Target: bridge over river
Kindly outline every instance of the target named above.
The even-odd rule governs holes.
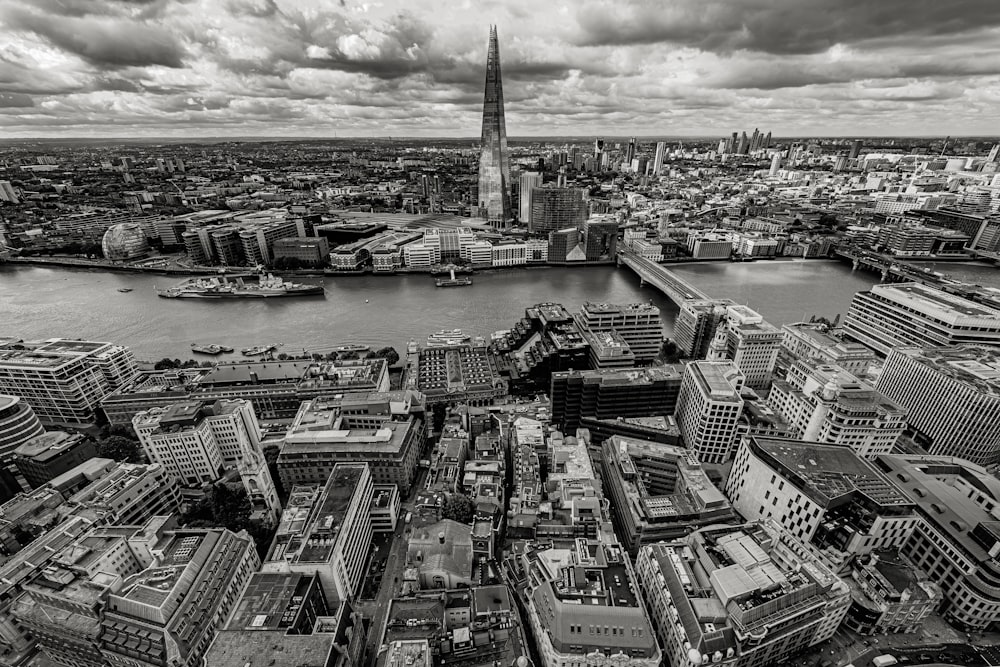
[[[685,299],[711,299],[712,297],[660,264],[639,255],[627,248],[621,248],[618,252],[618,263],[632,269],[639,277],[641,282],[650,284],[659,290],[680,306]]]

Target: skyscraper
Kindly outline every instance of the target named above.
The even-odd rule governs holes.
[[[666,150],[666,142],[657,142],[654,160],[653,171],[653,175],[659,175],[662,165]],[[720,150],[719,152],[724,152],[724,150]]]
[[[510,200],[510,172],[505,123],[500,63],[497,32],[495,26],[491,28],[490,35],[485,86],[478,189],[479,217],[488,219],[491,225],[499,229],[504,229],[512,218]]]

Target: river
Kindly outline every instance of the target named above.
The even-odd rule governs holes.
[[[219,343],[239,348],[266,343],[284,343],[283,351],[326,351],[345,342],[395,346],[401,352],[410,338],[421,340],[437,330],[458,328],[471,335],[487,336],[494,331],[510,327],[529,305],[544,301],[561,302],[573,312],[587,300],[622,303],[651,301],[661,309],[666,336],[670,334],[678,306],[650,286],[640,287],[638,279],[628,268],[600,267],[522,269],[476,273],[472,287],[437,288],[429,275],[326,277],[326,297],[219,301],[157,298],[154,288],[178,282],[170,277],[6,264],[0,267],[0,335],[30,339],[65,337],[112,341],[130,346],[140,359],[191,358],[190,343]],[[715,297],[729,297],[755,308],[776,326],[815,314],[830,317],[844,313],[855,291],[866,289],[878,280],[875,273],[851,272],[849,265],[832,261],[786,261],[691,264],[670,267]],[[132,288],[130,293],[117,292],[120,287]]]

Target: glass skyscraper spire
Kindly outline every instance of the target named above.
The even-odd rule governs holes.
[[[503,99],[499,51],[496,27],[492,26],[490,33],[484,99],[478,193],[478,211],[479,217],[488,219],[491,225],[498,229],[506,228],[512,219],[510,200],[511,184]]]

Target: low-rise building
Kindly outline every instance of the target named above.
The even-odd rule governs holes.
[[[72,434],[62,431],[51,431],[33,438],[16,449],[12,457],[18,470],[31,488],[36,488],[97,455],[96,443],[90,437],[77,433]]]
[[[941,602],[942,594],[940,587],[910,561],[900,550],[880,550],[860,558],[852,565],[850,585],[852,590],[852,602],[843,624],[851,630],[863,635],[906,632],[919,632],[922,624],[934,609]]]
[[[703,528],[680,540],[644,546],[638,555],[635,566],[640,587],[654,621],[667,663],[676,667],[694,667],[711,664],[727,667],[758,667],[789,663],[794,656],[831,638],[846,615],[851,598],[848,586],[802,541],[770,522],[742,526]]]

